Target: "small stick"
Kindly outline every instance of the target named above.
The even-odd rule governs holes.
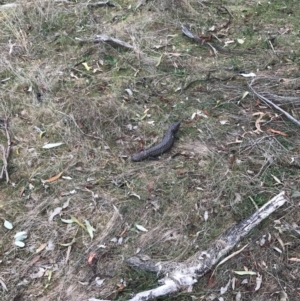
[[[6,116],[6,118],[4,121],[4,128],[6,133],[7,143],[7,148],[5,151],[5,147],[2,145],[0,145],[2,149],[3,155],[3,166],[0,175],[0,179],[4,178],[3,177],[4,171],[6,175],[6,180],[7,184],[9,181],[9,177],[7,169],[8,164],[7,162],[10,154],[11,146],[11,141],[10,136],[8,130],[8,119]]]
[[[118,46],[122,46],[128,49],[133,49],[134,47],[128,43],[125,42],[115,38],[110,37],[104,34],[100,34],[102,35],[96,35],[95,38],[91,39],[84,39],[75,37],[75,41],[76,40],[80,42],[86,42],[99,43],[101,42],[110,44],[113,46],[117,45]]]
[[[248,86],[253,93],[255,95],[261,100],[265,103],[271,106],[276,109],[282,113],[291,121],[300,127],[300,122],[292,116],[287,112],[281,108],[277,105],[272,102],[272,101],[261,95],[252,88],[252,81]]]
[[[1,143],[0,146],[2,148],[3,158],[3,165],[0,178],[2,179],[3,178],[3,174],[5,171],[6,177],[6,181],[8,184],[9,180],[9,176],[7,171],[7,167],[6,152],[4,147]]]
[[[67,114],[63,112],[59,111],[56,111],[59,113],[71,119],[76,127],[80,132],[82,134],[85,136],[89,137],[90,138],[103,141],[103,138],[89,134],[85,133],[79,126],[76,121],[73,115],[74,114]]]

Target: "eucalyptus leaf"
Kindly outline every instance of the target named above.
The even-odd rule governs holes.
[[[13,226],[9,221],[5,220],[4,223],[4,227],[10,230],[13,229]]]
[[[17,241],[17,240],[13,243],[17,246],[23,248],[25,245],[25,243],[21,241]]]
[[[234,271],[235,274],[240,275],[255,275],[258,273],[251,271]]]
[[[24,231],[16,233],[14,237],[16,241],[21,241],[25,240],[28,236],[26,231]]]
[[[41,148],[47,149],[54,148],[59,146],[65,143],[61,142],[57,142],[59,143],[50,143],[46,144]]]
[[[61,219],[61,220],[63,223],[72,224],[74,221],[71,219]]]
[[[90,221],[85,220],[86,228],[86,229],[89,234],[91,238],[92,240],[93,238],[93,233],[96,229],[93,228],[89,222]]]

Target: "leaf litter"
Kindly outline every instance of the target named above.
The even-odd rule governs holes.
[[[161,208],[157,208],[161,210],[158,210],[157,209],[157,214],[161,214],[161,212],[159,211],[163,211],[165,206],[164,199],[162,198],[163,199],[159,199],[160,205],[161,203]],[[186,130],[187,132],[183,134],[180,138],[181,139],[184,141],[189,134],[190,128],[187,128]],[[228,41],[232,42],[236,41],[239,43],[241,41],[237,41],[236,37],[240,35],[237,35],[232,38],[233,37],[228,37]],[[211,26],[211,30],[218,32],[218,24]],[[278,132],[278,133],[267,130],[270,134],[283,136],[286,137]],[[160,65],[163,66],[165,57],[161,57],[161,60]],[[30,92],[34,92],[34,85],[31,84],[30,87]],[[201,183],[201,187],[203,186],[204,188],[200,191],[206,191],[206,188],[204,184]],[[211,125],[207,123],[207,128],[210,132],[211,130]],[[173,52],[175,53],[178,51],[178,53],[180,52],[184,53],[181,50],[175,50],[174,48]],[[192,115],[192,112],[196,112],[195,111],[193,107],[193,111],[191,107],[191,111],[189,111],[189,117],[191,113]],[[138,194],[142,196],[142,194],[141,190],[136,190]],[[196,119],[197,122],[199,122],[199,116],[195,116],[194,119]],[[207,221],[209,222],[210,218],[212,220],[213,218],[213,214],[210,214],[210,217]],[[243,90],[241,90],[238,92],[238,96],[240,97]],[[254,140],[249,142],[252,146],[252,148],[254,144],[251,143],[256,143]],[[80,80],[81,79],[79,75],[74,71],[76,74],[78,80]],[[215,139],[214,135],[215,133],[210,134],[210,140],[213,136]],[[210,88],[209,85],[210,83],[208,81],[207,86],[208,90]],[[211,98],[214,99],[215,95],[214,96],[212,92],[211,94]],[[249,98],[249,102],[251,99],[250,94],[248,98],[247,96],[247,101]],[[75,217],[77,213],[76,212],[72,212],[72,213]],[[71,223],[75,223],[74,220],[70,219],[68,220],[73,222]],[[165,110],[164,112],[161,106],[160,110],[161,108],[163,115],[165,112]],[[242,195],[243,193],[243,191],[241,191],[237,189]],[[130,14],[130,10],[128,7],[128,14]],[[93,221],[94,220],[91,220],[91,224],[94,224]],[[176,68],[179,66],[177,61],[176,63],[177,67]],[[190,177],[191,172],[187,173]],[[104,58],[100,57],[102,58],[99,59],[103,61]],[[60,226],[62,225],[60,223],[56,223]],[[208,211],[206,209],[205,207],[204,212]],[[195,4],[191,2],[191,6]],[[246,42],[246,39],[242,38],[245,42]],[[261,125],[261,129],[264,129],[263,125],[262,127]],[[224,195],[228,195],[227,191]],[[267,190],[266,187],[264,187],[264,190]],[[55,223],[57,220],[58,219],[54,219]],[[74,58],[76,56],[75,52],[74,54]],[[203,108],[205,106],[204,102],[203,104]],[[64,187],[64,189],[70,189],[65,187]],[[296,258],[296,256],[292,257],[290,258]],[[86,224],[85,223],[85,228],[87,228]],[[134,40],[134,36],[132,40],[133,42]],[[201,91],[199,92],[199,91],[196,93],[201,93]],[[137,94],[135,91],[135,94],[139,95],[138,94],[138,91]],[[281,178],[277,176],[279,180]],[[78,190],[80,194],[80,189],[78,189]],[[174,203],[174,206],[178,204]],[[61,212],[57,214],[57,215],[61,214]],[[71,248],[68,248],[68,250],[71,250]],[[221,104],[224,102],[222,101],[220,104]],[[136,105],[138,106],[139,104],[137,103]],[[202,108],[202,103],[201,105],[201,110]],[[107,162],[111,159],[109,158]],[[219,162],[222,164],[223,164],[221,161]],[[121,211],[122,213],[123,216],[123,211]],[[53,222],[52,225],[54,228]],[[113,23],[111,26],[113,27]],[[167,45],[163,47],[167,47]],[[172,50],[168,50],[168,52],[170,51]],[[180,58],[178,55],[178,59]],[[151,112],[153,115],[153,116],[155,115]],[[77,188],[79,185],[75,187]],[[51,219],[53,220],[53,219],[55,216]],[[127,218],[125,215],[125,219]],[[158,162],[161,163],[162,161]],[[59,195],[62,196],[63,198],[63,195]],[[123,21],[126,22],[126,20]],[[230,38],[231,40],[231,41],[229,40]],[[136,42],[135,40],[134,44]],[[155,41],[156,43],[158,42],[156,41]],[[127,84],[126,88],[128,86]],[[80,91],[80,89],[77,90]],[[134,89],[132,90],[136,91]],[[147,117],[146,115],[145,119]],[[156,117],[155,120],[157,120]],[[156,124],[158,124],[157,121]],[[284,133],[284,131],[281,132]],[[200,138],[203,139],[203,137]],[[149,43],[150,45],[150,40]],[[246,74],[248,73],[243,73]],[[48,131],[47,134],[48,136]],[[274,178],[273,179],[276,181]],[[103,188],[102,186],[101,189]],[[80,224],[79,226],[81,227]],[[145,229],[144,226],[143,228]],[[253,70],[255,70],[254,68]],[[139,72],[141,72],[140,70]],[[87,73],[86,71],[85,73]],[[178,86],[177,84],[176,86]],[[85,90],[84,88],[83,90]],[[158,115],[157,117],[159,117]],[[204,117],[203,115],[202,117]],[[224,118],[223,120],[225,120]],[[206,138],[208,138],[207,136]],[[214,149],[213,151],[215,151]],[[188,168],[187,170],[189,170]],[[51,174],[50,172],[49,174]],[[138,189],[137,187],[136,189]],[[137,196],[136,198],[138,198]],[[209,212],[211,212],[210,210]],[[81,220],[80,218],[79,220]],[[133,33],[134,35],[134,32]],[[144,53],[143,54],[144,56]],[[273,71],[272,72],[273,74]],[[219,85],[219,82],[218,83]],[[147,84],[148,86],[148,83]],[[89,100],[90,102],[90,99]],[[147,106],[147,103],[146,104]],[[198,123],[197,124],[198,126]],[[204,127],[205,129],[205,126]],[[202,127],[201,128],[202,130]],[[192,131],[191,132],[192,134]],[[217,154],[217,151],[216,152]],[[244,198],[244,195],[243,196]],[[63,208],[64,210],[64,207]],[[92,232],[93,234],[93,231]],[[90,233],[89,234],[90,236]],[[117,239],[118,241],[118,238]]]

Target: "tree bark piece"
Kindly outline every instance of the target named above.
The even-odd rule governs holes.
[[[177,292],[184,289],[191,291],[193,284],[208,271],[224,256],[236,246],[239,241],[243,238],[255,227],[279,208],[284,205],[287,200],[285,197],[285,192],[282,191],[249,217],[238,224],[230,228],[215,241],[207,251],[200,251],[196,253],[186,261],[182,263],[173,262],[157,263],[148,259],[147,257],[136,256],[128,259],[128,264],[132,266],[153,272],[162,273],[167,275],[158,282],[162,285],[156,288],[136,294],[137,295],[127,301],[144,301],[151,300],[158,297]]]

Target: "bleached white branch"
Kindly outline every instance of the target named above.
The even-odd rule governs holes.
[[[182,263],[170,262],[158,264],[150,260],[144,260],[140,257],[136,256],[129,259],[127,264],[140,268],[154,272],[163,272],[166,276],[159,281],[161,285],[156,288],[136,294],[133,298],[132,298],[127,301],[147,301],[162,296],[177,292],[183,289],[191,290],[192,286],[225,255],[232,250],[241,239],[247,235],[250,231],[284,204],[287,200],[285,197],[285,192],[282,191],[249,217],[238,224],[230,228],[215,241],[207,251],[199,251],[186,261]]]
[[[129,49],[133,49],[133,46],[128,43],[125,42],[115,38],[110,37],[104,34],[100,34],[102,35],[96,35],[95,38],[91,39],[89,39],[75,38],[75,40],[82,42],[89,42],[96,43],[103,42],[108,43],[114,46],[116,46],[115,45],[124,47]]]
[[[86,4],[91,7],[97,7],[108,6],[113,7],[117,6],[115,4],[110,2],[111,1],[98,1],[100,2],[90,3]]]

